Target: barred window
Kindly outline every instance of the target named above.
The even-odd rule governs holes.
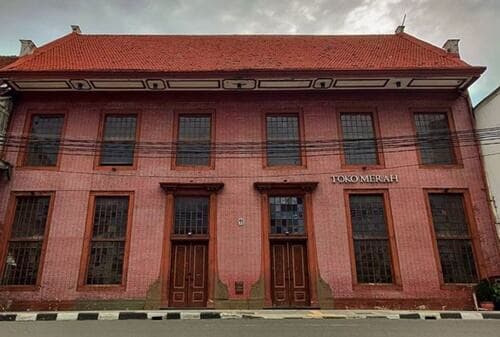
[[[267,140],[267,166],[292,165],[302,165],[300,144],[299,127],[299,120],[298,116],[283,116],[278,115],[274,116],[266,116]]]
[[[469,233],[468,225],[465,214],[463,195],[456,193],[434,193],[429,195],[433,225],[437,241],[437,245],[440,258],[442,272],[445,283],[473,283],[477,281],[477,275],[472,245]]]
[[[31,128],[27,148],[27,152],[24,161],[24,165],[29,166],[56,166],[60,145],[60,141],[64,116],[60,115],[34,115],[32,118]]]
[[[46,230],[50,200],[49,196],[32,197],[30,196],[18,196],[16,200],[14,220],[11,228],[11,232],[7,247],[7,253],[1,283],[4,285],[36,285],[41,253]]]
[[[208,234],[209,204],[209,197],[175,197],[175,217],[174,234],[191,235],[199,235]]]
[[[176,156],[176,165],[195,166],[210,166],[211,144],[211,116],[184,116],[180,115],[179,119],[178,138]]]
[[[134,115],[110,115],[105,117],[103,135],[103,142],[101,148],[100,161],[100,165],[133,165],[134,159],[134,153],[136,137],[136,127],[137,117]]]
[[[374,165],[379,163],[377,147],[372,117],[371,113],[343,113],[341,116],[341,120],[343,139],[344,160],[346,164],[353,165]]]
[[[304,217],[304,201],[302,196],[269,196],[270,218],[270,230],[271,234],[305,234]]]
[[[390,243],[388,238],[385,211],[384,196],[380,194],[351,194],[349,197],[350,210],[356,267],[357,279],[359,283],[393,283],[392,268],[392,262],[390,248]]]
[[[121,284],[122,280],[128,219],[129,201],[129,196],[96,196],[95,200],[92,230],[92,238],[89,247],[89,257],[86,278],[86,284],[90,285],[103,284]]]
[[[415,116],[416,130],[419,150],[422,163],[430,165],[435,164],[453,164],[456,162],[447,114],[445,113],[417,113]]]

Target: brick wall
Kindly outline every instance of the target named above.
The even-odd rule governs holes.
[[[218,197],[217,216],[217,248],[218,278],[228,287],[229,299],[242,300],[249,298],[252,284],[256,284],[261,277],[261,221],[260,194],[252,188],[255,181],[319,181],[318,189],[313,193],[313,214],[320,276],[331,288],[335,306],[363,306],[370,303],[405,307],[423,304],[436,306],[452,298],[461,306],[470,305],[470,291],[461,289],[443,288],[440,284],[424,197],[423,188],[466,188],[470,193],[485,270],[488,275],[500,275],[500,260],[497,241],[489,211],[476,147],[462,147],[463,168],[419,168],[416,151],[383,154],[386,168],[374,172],[399,175],[399,184],[372,186],[349,186],[331,183],[330,175],[342,172],[339,156],[307,157],[307,169],[265,169],[261,158],[216,160],[214,170],[171,170],[170,158],[140,158],[135,171],[102,172],[93,170],[94,156],[62,156],[58,171],[15,168],[11,182],[2,182],[0,200],[0,217],[4,229],[7,203],[12,191],[56,190],[54,207],[40,289],[34,292],[0,291],[0,301],[35,302],[59,301],[69,304],[89,300],[144,300],[149,290],[159,278],[165,220],[166,195],[159,186],[160,181],[207,182],[222,181],[225,185]],[[247,94],[243,93],[207,94],[82,94],[26,94],[18,98],[10,128],[10,135],[22,135],[28,111],[62,110],[67,112],[65,138],[95,140],[98,134],[100,115],[103,111],[119,109],[141,113],[140,142],[168,142],[172,139],[174,109],[204,108],[215,109],[216,142],[263,142],[262,113],[285,109],[302,109],[304,117],[304,133],[307,140],[339,138],[335,107],[341,106],[377,108],[382,138],[413,134],[411,108],[452,108],[456,130],[471,130],[471,121],[466,100],[462,97],[434,93],[396,94],[378,92],[371,93]],[[85,224],[90,191],[115,191],[134,190],[135,195],[127,285],[124,291],[77,291],[77,285]],[[343,188],[388,188],[403,287],[393,288],[375,286],[353,287]],[[234,295],[234,281],[245,281],[244,295]],[[12,163],[17,162],[17,152],[7,152],[5,158]],[[237,218],[245,219],[245,226],[238,226]]]

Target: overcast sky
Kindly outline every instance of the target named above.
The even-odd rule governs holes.
[[[174,0],[152,1],[130,0],[86,0],[74,1],[52,0],[0,0],[0,55],[18,54],[19,48],[19,39],[31,39],[39,46],[68,33],[70,24],[78,24],[84,33],[173,34],[239,34],[262,33],[297,34],[354,34],[393,33],[406,12],[406,32],[432,43],[440,47],[448,38],[460,38],[460,56],[470,64],[487,66],[488,70],[471,88],[472,99],[476,103],[500,84],[500,0],[298,0],[294,1],[272,0]]]

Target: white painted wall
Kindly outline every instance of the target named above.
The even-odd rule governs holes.
[[[500,152],[500,139],[495,140],[481,141],[481,151],[483,155],[487,181],[489,188],[491,203],[496,219],[497,232],[500,237],[500,154],[496,155],[495,154]],[[476,129],[483,129],[487,128],[500,127],[500,86],[489,96],[476,106],[474,113],[476,121]]]

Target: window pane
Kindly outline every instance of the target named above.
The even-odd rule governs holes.
[[[474,262],[474,258],[472,246],[468,229],[468,225],[464,207],[463,195],[450,193],[448,194],[440,193],[442,194],[430,194],[429,198],[431,209],[433,225],[436,236],[444,282],[449,283],[472,283],[477,281],[477,274]]]
[[[179,129],[176,158],[176,165],[201,166],[207,166],[210,164],[211,136],[211,116],[179,116]]]
[[[122,275],[125,241],[98,241],[96,242],[91,242],[89,265],[86,282],[88,284],[120,284],[122,281]]]
[[[103,139],[103,143],[101,148],[100,163],[102,165],[133,165],[134,155],[136,131],[136,116],[132,116],[107,116],[105,120]]]
[[[372,114],[360,114],[348,113],[341,115],[341,119],[343,138],[344,158],[346,164],[355,165],[371,165],[378,164],[377,144],[376,142],[372,118]]]
[[[299,122],[297,116],[266,116],[267,134],[267,163],[270,166],[285,165],[301,165],[300,137],[299,136]]]
[[[304,208],[303,197],[299,196],[275,196],[269,197],[270,217],[270,232],[273,234],[305,234],[304,217]]]
[[[63,116],[56,115],[52,116],[44,116],[37,115],[33,116],[30,134],[30,138],[27,147],[27,152],[24,164],[28,166],[56,166],[60,143],[63,120]]]
[[[392,267],[388,236],[387,235],[384,199],[383,195],[377,195],[349,195],[351,220],[353,235],[356,265],[357,279],[360,283],[392,283]]]
[[[46,196],[42,197],[28,197],[22,196],[16,198],[16,205],[14,219],[10,239],[8,243],[7,256],[5,262],[4,272],[1,283],[5,285],[32,285],[36,284],[41,252],[49,208],[50,197]]]
[[[423,164],[451,164],[455,163],[455,159],[453,150],[453,146],[447,116],[445,113],[417,113],[415,117],[417,135],[421,160]]]
[[[93,227],[93,237],[90,243],[89,263],[87,271],[86,284],[120,284],[122,281],[123,265],[128,217],[129,201],[129,197],[125,196],[113,197],[103,197],[95,197],[95,203]]]
[[[209,199],[207,197],[175,197],[175,219],[174,234],[208,234]]]
[[[128,197],[95,197],[95,208],[93,228],[93,239],[119,239],[124,240],[126,235],[126,229],[128,217]]]

